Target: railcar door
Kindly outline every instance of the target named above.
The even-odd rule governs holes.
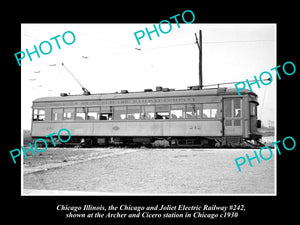
[[[242,110],[242,99],[240,98],[224,98],[223,101],[223,106],[224,126],[224,135],[227,136],[241,136],[242,134]]]

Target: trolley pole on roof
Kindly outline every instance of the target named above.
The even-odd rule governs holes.
[[[82,94],[86,95],[90,95],[91,94],[87,89],[83,87],[76,77],[70,72],[64,64],[63,62],[62,65],[72,76],[78,83],[81,87],[84,93]]]
[[[202,89],[203,87],[202,69],[202,33],[200,29],[199,32],[199,42],[197,36],[197,35],[195,32],[196,42],[196,43],[198,47],[199,51],[199,88]]]

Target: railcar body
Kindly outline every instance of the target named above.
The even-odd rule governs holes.
[[[77,145],[140,145],[165,146],[230,146],[239,145],[245,140],[253,140],[258,141],[261,137],[257,130],[259,123],[257,119],[257,94],[248,90],[243,90],[240,97],[234,88],[222,88],[195,90],[172,90],[164,88],[153,91],[147,89],[143,92],[131,92],[123,91],[119,93],[84,95],[62,95],[58,97],[49,97],[34,99],[32,109],[32,125],[31,134],[33,138],[44,137],[52,132],[65,128],[69,130],[72,136],[70,143]]]

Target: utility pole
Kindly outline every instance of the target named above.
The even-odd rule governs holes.
[[[202,89],[203,87],[202,69],[202,33],[200,29],[199,32],[199,42],[197,36],[197,35],[195,32],[196,42],[196,43],[198,47],[199,51],[199,88]]]

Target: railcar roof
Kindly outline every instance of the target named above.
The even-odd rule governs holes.
[[[195,96],[218,95],[238,95],[236,88],[210,88],[212,89],[190,90],[185,90],[163,91],[139,92],[117,93],[105,93],[86,95],[80,94],[82,95],[70,95],[62,96],[44,97],[35,99],[33,102],[40,102],[63,101],[87,100],[95,100],[118,99],[140,98],[163,97],[170,97],[191,96]],[[243,89],[245,90],[240,91],[241,95],[247,94],[251,94],[257,96],[255,93],[247,89]]]

